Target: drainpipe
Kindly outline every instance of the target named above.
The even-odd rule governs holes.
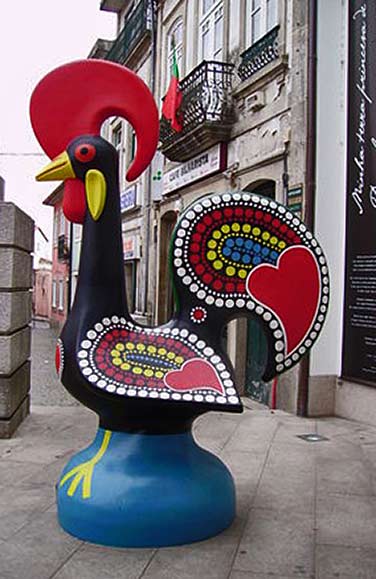
[[[307,120],[306,155],[305,201],[304,206],[304,222],[312,232],[314,228],[315,194],[316,182],[316,120],[317,54],[317,0],[311,0],[308,4],[308,44],[307,48],[308,52],[307,57],[307,106],[306,110]],[[308,413],[309,377],[309,370],[310,362],[309,355],[306,355],[299,366],[297,409],[297,414],[302,417],[306,417]]]
[[[152,198],[151,194],[152,188],[152,169],[150,164],[149,166],[147,176],[146,211],[146,225],[145,248],[145,263],[143,307],[143,314],[147,315],[148,305],[149,277],[150,249],[151,210],[151,202]],[[157,0],[149,0],[148,4],[151,18],[151,69],[150,88],[151,92],[155,97],[155,83],[156,61],[156,52],[157,22],[156,16],[157,10]]]

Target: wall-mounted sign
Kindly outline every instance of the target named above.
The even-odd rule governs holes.
[[[349,22],[348,124],[346,224],[346,262],[342,376],[353,381],[363,382],[376,387],[376,182],[376,42],[376,2],[369,0],[353,0],[349,5]]]
[[[165,173],[163,177],[163,193],[164,195],[209,176],[226,169],[227,165],[227,149],[226,145],[222,143],[215,146],[200,154],[186,162]]]
[[[295,187],[288,190],[287,197],[287,205],[292,213],[296,213],[299,218],[302,218],[302,211],[303,193],[303,189],[301,185]]]
[[[134,184],[129,187],[120,193],[120,202],[121,212],[134,208],[137,204],[137,186],[138,185]]]
[[[123,236],[123,252],[124,260],[132,260],[140,258],[140,239],[138,235],[134,235],[130,236]]]

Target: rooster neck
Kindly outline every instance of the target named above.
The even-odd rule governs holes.
[[[118,178],[117,167],[107,171],[105,177],[107,185],[107,193],[105,207],[98,221],[94,221],[88,210],[84,221],[78,280],[74,303],[67,322],[75,322],[83,332],[105,317],[116,315],[130,319],[126,301],[121,228],[121,222]]]

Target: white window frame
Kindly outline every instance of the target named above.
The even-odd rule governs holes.
[[[64,280],[60,279],[59,282],[59,295],[58,300],[59,298],[58,307],[59,311],[63,311],[64,309]]]
[[[119,171],[120,183],[121,187],[126,183],[125,154],[124,144],[125,136],[125,127],[123,122],[120,118],[115,118],[110,125],[110,140],[113,145],[118,153],[119,157]],[[119,133],[120,135],[120,141],[116,138]]]
[[[279,5],[279,0],[258,0],[258,6],[255,6],[255,0],[246,0],[246,36],[247,46],[250,46],[258,41],[278,24],[279,14],[278,3]],[[253,33],[253,18],[259,13],[260,15],[260,32],[256,37]],[[275,14],[274,19],[270,21],[269,20],[272,14]],[[274,10],[270,10],[272,6]]]
[[[208,9],[204,13],[205,5],[205,0],[200,0],[199,38],[199,61],[205,60],[212,61],[223,61],[224,57],[224,0],[214,0]],[[215,46],[215,32],[217,22],[221,22],[221,40],[219,48]],[[206,54],[203,45],[203,39],[204,33],[208,35],[208,44],[209,48]]]
[[[183,17],[178,17],[171,26],[167,34],[166,67],[165,92],[167,91],[171,77],[173,57],[173,45],[172,40],[174,37],[176,58],[179,72],[179,79],[183,78],[184,74],[183,49]]]
[[[52,294],[51,292],[52,298],[52,303],[51,301],[52,308],[55,308],[56,310],[57,304],[57,283],[55,279],[52,282]]]

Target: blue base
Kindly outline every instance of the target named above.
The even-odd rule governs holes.
[[[148,435],[111,432],[99,429],[93,443],[86,449],[75,455],[65,467],[57,487],[58,518],[63,529],[82,540],[115,547],[158,547],[190,543],[211,537],[221,532],[231,524],[235,515],[235,491],[232,476],[223,463],[216,457],[198,446],[190,433],[167,435]],[[82,471],[74,471],[67,477],[71,470],[95,457],[97,458],[92,470],[91,485],[89,477],[83,478]]]

